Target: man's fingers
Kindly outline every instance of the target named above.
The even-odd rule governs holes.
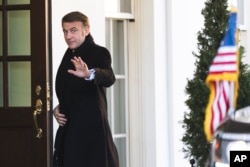
[[[54,115],[59,125],[62,126],[66,124],[67,120],[65,117],[65,115],[58,112],[59,113],[54,113]]]
[[[58,124],[61,126],[63,126],[67,123],[65,121],[59,120],[58,119]]]
[[[69,68],[68,73],[76,75],[78,73],[75,71],[70,69]]]
[[[86,63],[80,58],[82,57],[75,57],[72,59],[71,60],[74,65],[79,65],[86,66]]]

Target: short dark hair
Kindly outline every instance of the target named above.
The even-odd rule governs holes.
[[[88,17],[84,14],[78,11],[73,11],[75,12],[71,12],[65,15],[62,19],[62,24],[65,22],[71,22],[78,21],[82,22],[84,26],[88,26],[88,27],[90,26]]]

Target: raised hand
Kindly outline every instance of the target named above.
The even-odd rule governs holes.
[[[71,61],[74,65],[75,66],[75,70],[69,69],[68,71],[69,73],[81,78],[89,78],[89,77],[91,73],[88,68],[87,64],[80,58],[82,57],[73,57],[75,58],[71,59]]]

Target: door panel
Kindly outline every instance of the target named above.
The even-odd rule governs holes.
[[[3,28],[2,21],[2,11],[0,11],[0,58],[3,54],[3,40],[2,36],[3,37],[2,35],[3,31],[2,33]],[[1,5],[1,4],[0,3],[0,5]]]
[[[17,127],[15,128],[0,128],[0,135],[2,138],[1,148],[0,153],[2,155],[1,160],[1,165],[6,166],[21,166],[19,167],[31,166],[31,160],[30,158],[32,153],[31,148],[31,144],[30,137],[32,134],[32,130],[29,128],[21,127]],[[14,148],[18,148],[21,150],[26,150],[22,152],[18,151]]]
[[[30,0],[8,0],[7,3],[12,5],[17,4],[30,4]]]
[[[24,55],[25,55],[29,56],[31,52],[30,35],[30,10],[12,10],[7,12],[7,20],[8,22],[7,27],[8,37],[7,35],[8,41],[8,56],[19,55],[19,56]],[[25,43],[24,41],[25,39]]]
[[[51,164],[51,145],[52,136],[51,127],[50,100],[50,84],[51,80],[50,73],[50,41],[49,11],[50,1],[48,0],[0,0],[0,51],[0,158],[0,167],[49,167]]]
[[[9,107],[14,107],[31,106],[31,63],[26,61],[21,61],[23,62],[9,62],[8,65],[8,77],[9,83],[8,81],[8,86],[9,100],[8,98],[9,103]]]

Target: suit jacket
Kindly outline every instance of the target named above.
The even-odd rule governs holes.
[[[56,92],[59,102],[60,112],[65,114],[67,119],[66,125],[58,128],[55,143],[54,160],[58,167],[119,167],[118,154],[114,144],[107,117],[107,109],[106,88],[115,83],[115,76],[112,68],[111,67],[111,57],[109,51],[105,48],[96,44],[95,43],[91,35],[88,35],[82,45],[73,52],[71,49],[67,49],[58,70],[56,78]],[[68,69],[74,69],[73,63],[70,60],[75,56],[80,56],[85,63],[87,64],[89,69],[95,69],[95,79],[90,81],[75,76],[67,72]]]

